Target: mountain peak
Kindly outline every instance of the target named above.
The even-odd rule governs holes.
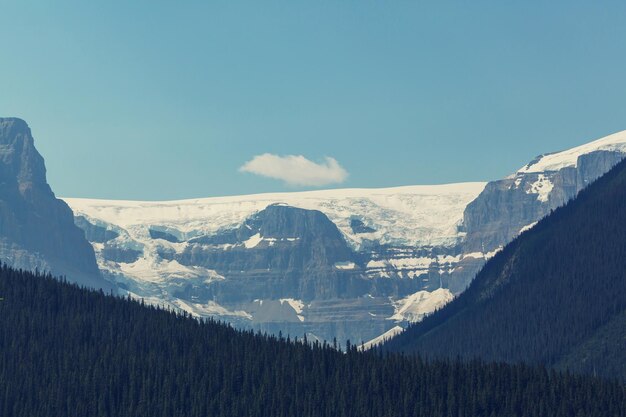
[[[17,118],[0,118],[0,173],[3,178],[16,178],[20,193],[24,194],[34,187],[38,188],[45,193],[52,193],[46,181],[46,171],[43,157],[39,154],[34,145],[34,141],[30,129],[24,120]]]
[[[20,129],[28,129],[28,124],[22,119],[14,117],[0,117],[0,129],[3,129],[9,127],[14,127]]]
[[[624,130],[579,146],[563,151],[545,154],[539,156],[529,163],[517,171],[518,174],[543,172],[548,171],[557,171],[566,167],[576,167],[580,156],[594,152],[600,151],[617,152],[626,153],[626,130]]]
[[[448,305],[388,343],[387,349],[416,352],[432,357],[460,357],[510,362],[540,363],[558,368],[595,373],[609,377],[626,378],[624,334],[626,327],[626,280],[624,276],[626,254],[625,237],[626,213],[623,209],[626,201],[626,159],[583,190],[578,196],[552,212],[506,246],[483,267],[467,290]]]
[[[46,180],[46,172],[44,160],[35,147],[30,129],[24,120],[17,118],[0,118],[0,197],[0,257],[10,265],[29,270],[40,269],[59,275],[67,275],[68,279],[89,286],[108,288],[108,284],[102,280],[98,270],[93,249],[86,240],[83,233],[73,222],[73,213],[65,203],[56,198]]]

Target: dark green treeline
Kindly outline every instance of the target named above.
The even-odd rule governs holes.
[[[202,322],[161,309],[87,290],[43,276],[1,267],[0,272],[0,366],[0,415],[4,417],[61,416],[168,417],[187,416],[332,417],[353,416],[456,416],[626,416],[626,395],[623,385],[592,378],[555,373],[538,368],[474,362],[443,361],[427,363],[419,359],[398,356],[380,357],[380,353],[360,353],[352,346],[346,355],[319,343],[309,346],[277,338],[238,331],[213,321]]]

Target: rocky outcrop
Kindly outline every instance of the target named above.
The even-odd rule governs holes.
[[[57,199],[46,181],[46,172],[43,159],[35,148],[30,129],[24,121],[16,118],[0,118],[0,259],[15,267],[30,270],[49,271],[56,275],[64,275],[69,280],[88,286],[107,289],[111,287],[102,278],[97,267],[93,249],[85,237],[83,231],[75,225],[72,211],[64,201]]]
[[[90,222],[83,216],[75,216],[75,224],[84,231],[86,239],[90,242],[97,243],[104,243],[114,239],[118,237],[119,233],[102,226],[97,225]]]
[[[464,252],[489,252],[505,245],[522,231],[574,197],[585,187],[608,171],[626,156],[624,152],[600,150],[578,156],[576,165],[565,167],[555,171],[531,172],[519,172],[508,178],[488,183],[483,192],[472,202],[467,207],[464,213],[463,229],[467,234],[464,244]]]
[[[249,301],[256,299],[274,299],[290,297],[307,301],[320,298],[349,297],[366,293],[370,285],[357,273],[336,268],[337,263],[356,263],[356,257],[335,225],[321,212],[314,210],[306,210],[283,205],[271,205],[248,219],[237,229],[224,231],[215,236],[208,236],[192,240],[181,254],[173,256],[181,265],[198,266],[213,270],[229,279],[213,283],[209,287],[209,294],[224,302]]]

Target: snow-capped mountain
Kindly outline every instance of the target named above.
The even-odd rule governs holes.
[[[365,340],[383,332],[390,323],[405,320],[393,304],[418,291],[438,290],[462,258],[458,247],[464,235],[459,229],[464,209],[484,188],[485,182],[434,186],[416,186],[385,189],[352,189],[212,198],[166,202],[145,202],[66,199],[75,212],[76,222],[94,245],[101,269],[123,289],[152,302],[172,305],[199,316],[220,315],[240,325],[300,334],[306,331],[325,338]],[[472,254],[464,263],[475,263],[482,255]],[[362,328],[374,326],[361,337]],[[330,328],[345,326],[336,332]]]
[[[351,189],[225,197],[162,202],[113,201],[66,198],[74,212],[76,224],[83,229],[96,252],[99,266],[119,287],[150,302],[177,307],[198,316],[217,315],[240,326],[299,335],[310,333],[325,339],[368,341],[406,322],[420,319],[462,291],[485,261],[509,241],[570,198],[626,155],[626,135],[625,131],[567,151],[540,156],[508,178],[492,182],[371,189]]]
[[[465,210],[462,229],[467,233],[464,243],[465,249],[469,251],[477,250],[491,251],[507,243],[520,233],[533,225],[552,210],[562,205],[575,196],[582,189],[605,173],[626,155],[626,130],[598,140],[564,151],[539,156],[507,178],[489,183],[477,199],[471,202]]]
[[[517,174],[552,172],[560,171],[565,168],[576,168],[581,162],[580,157],[586,155],[593,154],[599,152],[605,152],[611,154],[624,154],[626,151],[626,131],[622,131],[573,148],[564,151],[545,154],[538,157],[517,171]]]

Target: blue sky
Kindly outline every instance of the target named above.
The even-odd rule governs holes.
[[[626,128],[626,4],[622,2],[531,1],[453,2],[354,1],[214,2],[63,2],[1,2],[0,115],[27,119],[47,164],[49,181],[58,196],[137,199],[168,199],[330,187],[377,187],[496,179],[509,174],[540,153],[564,149]],[[294,170],[292,183],[253,174],[264,173],[279,178],[284,170]],[[323,172],[299,179],[297,169]]]

